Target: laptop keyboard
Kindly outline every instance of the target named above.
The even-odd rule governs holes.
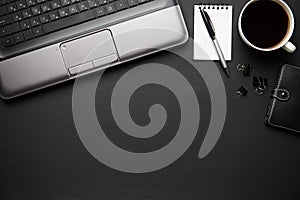
[[[0,0],[0,35],[1,45],[6,48],[11,47],[17,44],[58,31],[65,28],[98,18],[133,7],[149,2],[154,0],[49,0]]]

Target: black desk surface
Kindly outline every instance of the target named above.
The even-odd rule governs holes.
[[[203,199],[207,200],[222,199],[300,199],[300,137],[278,130],[267,128],[263,122],[267,104],[269,91],[262,96],[258,96],[253,93],[251,78],[246,78],[234,69],[238,63],[251,63],[254,67],[254,74],[268,77],[272,86],[281,64],[286,63],[300,65],[300,49],[293,54],[289,54],[281,50],[266,54],[252,50],[243,43],[238,35],[237,28],[237,19],[242,7],[247,0],[227,0],[226,2],[234,5],[233,50],[233,60],[229,64],[232,74],[230,79],[224,78],[228,101],[228,111],[225,126],[219,141],[211,153],[203,159],[198,159],[197,154],[203,138],[203,134],[200,130],[196,140],[188,151],[178,160],[170,166],[155,172],[144,174],[129,174],[116,171],[105,166],[93,158],[83,146],[76,132],[72,115],[72,81],[7,102],[0,100],[0,156],[1,160],[0,169],[0,198],[4,200],[23,199],[55,199],[59,200],[122,199],[138,200],[143,199]],[[167,51],[105,71],[104,82],[106,87],[102,88],[104,94],[109,93],[111,85],[123,74],[137,63],[157,61],[164,62],[170,65],[176,65],[176,61]],[[180,0],[189,31],[193,36],[193,5],[200,2],[193,0]],[[286,0],[294,10],[296,21],[300,20],[300,1]],[[249,88],[249,95],[245,98],[237,98],[235,92],[241,84]],[[141,110],[149,97],[149,93],[144,97],[138,97],[132,109]],[[148,88],[152,97],[157,98],[164,95],[164,90],[160,88]],[[298,22],[292,39],[300,48],[300,30]],[[105,112],[105,104],[96,106],[97,112]],[[165,97],[160,99],[167,101],[173,97],[167,92]],[[109,128],[115,124],[108,123],[105,127]],[[146,114],[137,112],[135,117]],[[99,93],[97,98],[101,98],[101,91]],[[190,71],[187,67],[185,73]],[[204,95],[204,104],[206,99]]]

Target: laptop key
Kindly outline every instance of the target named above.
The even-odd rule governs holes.
[[[20,31],[21,29],[19,23],[13,23],[15,24],[11,24],[3,27],[0,27],[0,38],[4,37],[4,36],[12,34]]]
[[[88,6],[87,2],[82,2],[78,3],[79,10],[82,12],[83,11],[88,10]]]
[[[68,7],[69,11],[71,15],[75,14],[79,12],[78,6],[76,5],[72,5]]]
[[[108,4],[108,0],[98,0],[98,4],[101,6],[102,5]]]
[[[70,15],[70,12],[68,8],[61,8],[63,9],[59,9],[59,11],[58,11],[61,18],[66,17]]]
[[[115,2],[116,9],[119,10],[117,11],[123,10],[127,8],[127,6],[124,0],[119,0]]]
[[[51,2],[51,5],[53,10],[56,9],[63,7],[62,6],[61,2],[59,1],[61,0],[55,0]]]
[[[83,22],[88,21],[95,18],[96,17],[92,9],[88,11],[84,12],[74,15],[49,23],[42,26],[46,34],[52,32],[57,31],[61,29],[69,27]]]
[[[20,11],[22,12],[23,18],[26,18],[24,19],[32,17],[32,13],[30,9],[28,9]]]
[[[2,43],[4,47],[9,47],[13,45],[14,45],[14,40],[12,36],[7,36],[9,37],[6,37],[2,39]]]
[[[105,15],[106,14],[105,9],[103,6],[101,7],[95,8],[96,15],[97,17],[101,17]]]
[[[98,5],[96,0],[89,0],[87,1],[90,9],[93,8],[97,7]]]
[[[20,10],[26,8],[26,1],[24,0],[20,0],[16,2],[18,10],[19,9]]]
[[[71,1],[69,0],[61,0],[61,3],[63,7],[71,4]]]
[[[1,6],[0,9],[0,16],[5,15],[8,13],[6,7],[5,6]]]
[[[17,11],[18,9],[16,4],[14,3],[12,3],[8,5],[7,6],[8,13],[9,12],[11,13]]]
[[[27,30],[23,32],[24,38],[25,40],[29,40],[33,38],[34,38],[34,37],[33,33],[31,29],[30,29],[28,30]]]
[[[0,27],[3,26],[7,25],[12,23],[13,21],[10,15],[5,16],[1,17],[0,18]]]
[[[49,14],[51,21],[54,21],[59,19],[60,18],[59,15],[58,11],[54,11],[50,13]]]
[[[31,27],[33,27],[37,26],[41,24],[39,18],[37,17],[35,18],[31,18],[30,21]]]
[[[128,6],[131,7],[138,5],[138,4],[137,0],[127,0]]]
[[[43,13],[50,11],[51,11],[51,6],[49,2],[42,4],[41,7]]]
[[[25,30],[31,28],[31,25],[29,20],[25,20],[21,22],[20,23],[22,31],[23,30]]]
[[[40,18],[40,22],[43,24],[50,22],[50,18],[48,14],[45,14],[39,17]]]
[[[111,3],[105,6],[107,13],[108,14],[114,13],[116,11],[115,7],[113,3]]]
[[[36,15],[40,15],[42,12],[41,8],[38,4],[38,6],[35,6],[31,8],[32,14],[36,16]]]
[[[33,28],[33,33],[35,37],[39,37],[43,35],[44,33],[44,32],[41,27],[42,26],[37,26],[39,27]]]
[[[27,7],[30,7],[36,5],[36,1],[34,0],[26,0]]]
[[[16,12],[12,14],[12,17],[15,22],[20,21],[24,18],[23,17],[21,13],[22,12]]]
[[[22,33],[17,33],[13,35],[13,36],[15,43],[19,43],[24,41],[24,37]]]

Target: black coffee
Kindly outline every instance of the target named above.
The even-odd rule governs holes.
[[[251,4],[246,8],[242,17],[242,30],[245,36],[248,40],[250,42],[254,45],[261,48],[270,48],[275,46],[279,44],[285,37],[287,33],[289,26],[289,18],[284,8],[277,3],[269,0],[261,0]]]

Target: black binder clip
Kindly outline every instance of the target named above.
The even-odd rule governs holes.
[[[244,76],[251,76],[252,69],[252,65],[250,64],[238,64],[237,66],[237,70],[241,72],[243,72]]]
[[[255,93],[259,95],[262,95],[264,92],[268,87],[268,80],[267,78],[259,77],[255,76],[254,78],[253,76],[253,86],[255,89]]]
[[[246,96],[248,93],[247,89],[243,86],[241,86],[236,93],[239,97],[244,96]]]

